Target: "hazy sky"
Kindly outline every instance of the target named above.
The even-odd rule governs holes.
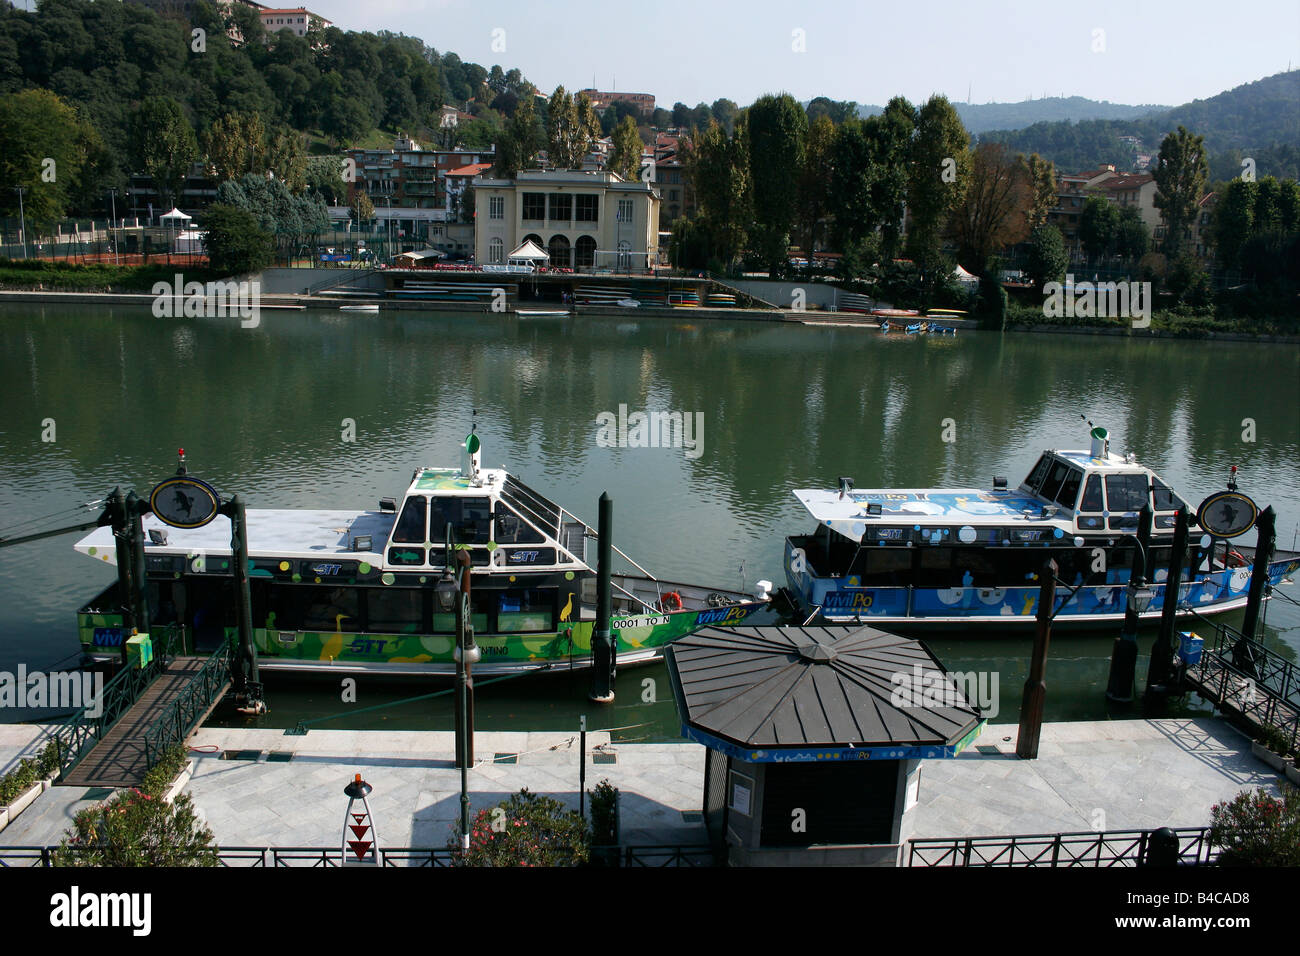
[[[956,101],[1001,102],[1064,94],[1128,104],[1180,105],[1300,65],[1300,0],[1248,0],[1228,3],[1191,0],[1061,3],[1057,0],[862,0],[806,0],[804,7],[784,0],[653,0],[605,3],[533,0],[301,0],[343,29],[404,32],[483,66],[517,67],[543,90],[589,87],[654,93],[660,106],[730,98],[745,106],[764,92],[787,91],[803,101],[817,95],[880,105],[899,92],[916,102],[937,91]]]

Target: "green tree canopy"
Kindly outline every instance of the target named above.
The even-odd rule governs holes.
[[[1194,221],[1198,202],[1202,196],[1208,173],[1208,164],[1202,136],[1193,136],[1184,126],[1179,126],[1176,132],[1168,134],[1162,142],[1159,157],[1152,174],[1158,187],[1153,204],[1162,212],[1166,224],[1165,252],[1167,259],[1173,259],[1182,247],[1186,233]]]
[[[133,130],[134,156],[137,166],[152,177],[158,188],[163,208],[173,206],[186,177],[198,156],[198,148],[194,132],[179,102],[167,97],[155,96],[143,101],[133,115]]]
[[[643,146],[635,120],[630,116],[625,116],[613,134],[613,144],[607,164],[607,168],[627,180],[636,180],[639,171]]]
[[[1069,262],[1061,232],[1053,225],[1043,225],[1034,230],[1029,239],[1029,253],[1026,270],[1041,295],[1045,283],[1063,280]]]
[[[1114,244],[1119,225],[1119,214],[1116,206],[1102,196],[1089,196],[1086,200],[1080,217],[1079,230],[1079,237],[1085,252],[1092,261],[1108,254]]]
[[[747,110],[746,119],[749,141],[749,158],[753,197],[754,228],[751,239],[754,250],[774,274],[785,267],[798,194],[798,174],[803,164],[807,123],[806,113],[790,95],[764,95]]]

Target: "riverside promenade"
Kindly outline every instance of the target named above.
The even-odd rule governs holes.
[[[1028,761],[1015,757],[1015,725],[992,725],[958,759],[923,762],[914,838],[931,838],[1206,826],[1212,805],[1249,788],[1279,794],[1282,778],[1251,754],[1249,739],[1216,717],[1051,723],[1043,727],[1039,759]],[[459,774],[453,763],[454,736],[447,732],[320,731],[294,737],[273,729],[204,728],[192,735],[193,775],[186,788],[222,846],[331,847],[339,845],[345,786],[358,771],[375,788],[369,799],[381,846],[418,848],[446,846],[459,816]],[[587,789],[606,778],[621,791],[621,841],[626,844],[702,845],[707,839],[701,816],[705,748],[694,743],[612,744],[606,732],[588,733]],[[473,810],[493,806],[523,788],[578,806],[579,747],[577,733],[476,733],[476,765],[468,776]],[[55,845],[74,812],[107,794],[54,786],[0,835],[0,845]]]

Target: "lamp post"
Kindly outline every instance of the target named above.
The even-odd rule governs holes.
[[[25,214],[23,202],[23,193],[25,187],[18,186],[13,188],[18,194],[20,205],[20,240],[22,244],[23,254],[23,260],[27,259],[25,227]]]
[[[115,205],[115,195],[117,191],[117,187],[110,187],[109,190],[111,199],[112,209],[110,225],[110,238],[113,248],[115,265],[119,264],[117,238],[113,224],[116,220]]]
[[[481,653],[474,641],[470,612],[471,564],[469,553],[465,550],[456,550],[459,581],[451,573],[451,559],[453,538],[451,524],[446,528],[446,548],[444,552],[444,572],[436,591],[438,602],[443,611],[455,608],[457,638],[454,653],[457,675],[456,698],[456,762],[461,772],[461,851],[469,851],[470,809],[468,791],[468,769],[473,760],[473,696],[472,665],[479,660]]]

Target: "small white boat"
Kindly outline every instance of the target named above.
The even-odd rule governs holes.
[[[617,305],[628,308],[636,308],[640,306],[640,302],[637,300],[629,298],[625,298],[617,301]]]
[[[557,309],[553,310],[539,309],[535,310],[523,309],[515,309],[516,315],[521,318],[543,317],[556,316],[566,316],[570,314],[568,309]]]
[[[354,312],[375,313],[379,313],[379,306],[376,304],[363,304],[361,305],[346,305],[338,307],[340,311]]]

